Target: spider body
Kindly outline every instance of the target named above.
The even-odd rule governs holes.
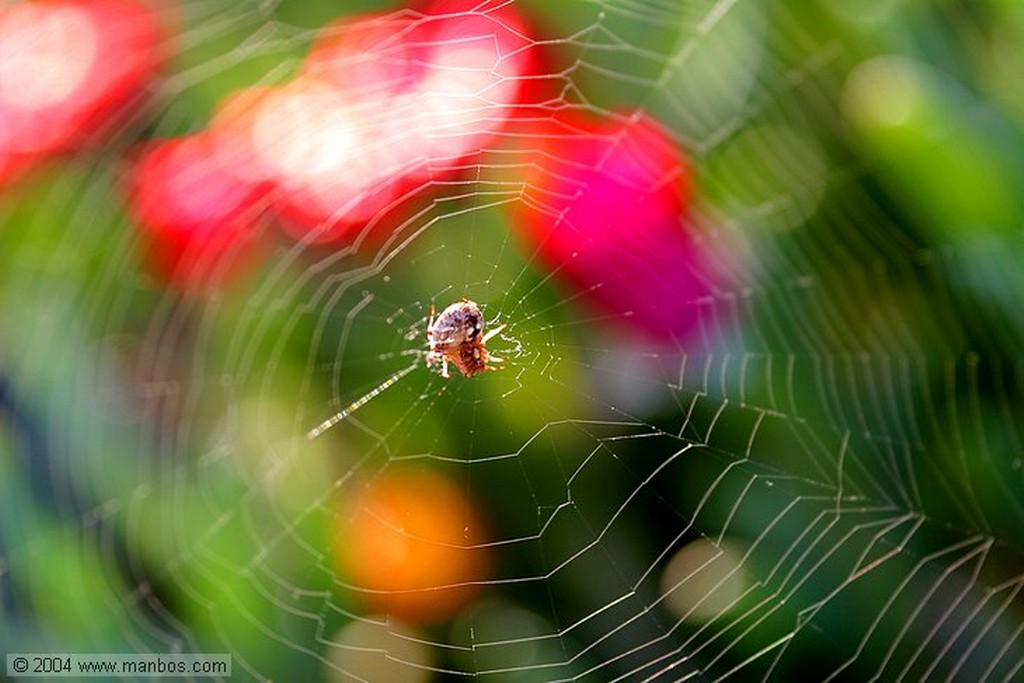
[[[429,345],[426,360],[428,366],[441,362],[441,377],[449,378],[449,364],[454,365],[464,377],[470,378],[482,372],[502,369],[491,365],[490,362],[502,362],[502,359],[489,355],[485,345],[488,340],[503,328],[499,327],[484,334],[484,318],[477,304],[463,297],[462,300],[447,307],[436,318],[433,306],[426,333]]]

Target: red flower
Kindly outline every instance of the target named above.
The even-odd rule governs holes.
[[[219,143],[210,133],[151,143],[137,157],[130,180],[129,200],[131,209],[142,231],[147,258],[150,264],[165,281],[176,286],[219,283],[237,270],[266,203],[268,185],[249,181],[236,173],[237,166],[230,147]]]

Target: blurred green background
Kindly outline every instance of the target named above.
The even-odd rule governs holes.
[[[553,108],[644,109],[669,128],[694,169],[694,224],[721,267],[714,298],[702,304],[702,336],[665,347],[639,343],[587,309],[520,246],[508,221],[531,140],[508,141],[521,156],[497,155],[434,194],[424,210],[398,226],[401,239],[374,251],[293,244],[269,223],[261,236],[262,263],[231,284],[204,293],[167,291],[139,265],[139,239],[122,201],[123,153],[140,139],[197,131],[227,93],[255,84],[280,82],[294,72],[320,25],[343,14],[396,9],[390,2],[184,2],[173,61],[145,121],[103,147],[53,161],[0,193],[0,637],[5,652],[230,652],[236,680],[342,680],[367,670],[355,654],[368,649],[395,667],[378,680],[676,680],[684,678],[1012,680],[1024,666],[1024,433],[1024,81],[1024,7],[1012,0],[824,0],[518,3],[547,42],[564,87]],[[368,612],[331,557],[332,529],[347,487],[399,464],[440,470],[480,506],[491,530],[493,567],[476,600],[451,619],[414,628]],[[306,441],[308,430],[420,358],[427,315],[464,295],[481,303],[491,324],[508,325],[492,346],[506,369],[469,382],[417,368],[321,439]],[[720,551],[678,576],[665,572],[678,550],[704,538]],[[678,595],[696,589],[729,598],[691,613]]]

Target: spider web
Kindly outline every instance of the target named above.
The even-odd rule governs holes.
[[[601,1],[519,4],[543,29],[545,45],[559,55],[559,97],[549,107],[606,116],[640,108],[658,117],[696,171],[693,223],[709,254],[710,293],[697,302],[694,332],[652,342],[560,280],[512,229],[510,217],[531,189],[522,179],[544,139],[518,132],[492,140],[481,161],[409,191],[424,200],[409,213],[390,205],[366,227],[367,247],[342,248],[286,239],[267,225],[265,264],[236,285],[198,296],[165,292],[137,267],[137,236],[116,206],[121,166],[75,159],[4,201],[0,337],[0,603],[6,652],[230,652],[237,680],[812,680],[908,679],[1013,680],[1024,666],[1022,399],[1020,232],[967,239],[928,230],[929,216],[854,141],[842,107],[849,74],[870,46],[838,2]],[[336,568],[329,530],[350,487],[403,468],[438,470],[484,512],[491,565],[473,600],[447,622],[417,626],[364,608],[362,590]],[[287,78],[335,8],[312,3],[201,2],[181,6],[181,45],[153,117],[153,134],[171,135],[201,124],[230,89]],[[505,367],[472,379],[443,379],[424,363],[428,315],[463,297],[480,303],[488,327],[505,326],[487,345]],[[956,73],[946,46],[965,10],[954,2],[918,10],[922,35],[902,37],[901,50]],[[357,408],[317,440],[308,430],[357,402]],[[383,244],[368,239],[378,224],[397,226]],[[394,10],[374,3],[354,3],[343,11]],[[872,9],[891,18],[892,2]]]

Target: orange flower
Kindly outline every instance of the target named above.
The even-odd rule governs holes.
[[[452,615],[476,593],[478,584],[485,576],[488,562],[480,516],[460,489],[439,474],[426,470],[398,469],[373,480],[356,497],[344,504],[339,524],[334,533],[336,558],[341,569],[362,600],[371,610],[388,613],[410,623],[439,621]]]

